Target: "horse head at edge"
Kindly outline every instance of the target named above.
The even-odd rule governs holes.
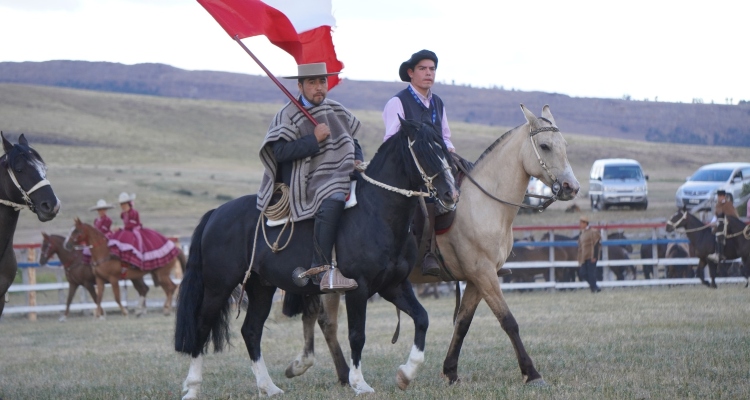
[[[548,105],[543,106],[542,116],[538,118],[522,104],[520,106],[526,118],[529,128],[529,141],[534,153],[534,157],[524,157],[524,168],[529,174],[538,178],[552,189],[554,195],[560,200],[566,201],[574,199],[580,190],[580,185],[574,174],[567,157],[567,143],[560,132]]]

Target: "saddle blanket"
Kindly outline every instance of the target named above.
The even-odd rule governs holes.
[[[346,200],[345,209],[352,208],[357,204],[356,191],[355,192],[356,186],[356,181],[351,181],[349,194],[347,196]],[[266,225],[270,227],[278,226],[283,225],[288,221],[289,217],[275,220],[268,219]]]

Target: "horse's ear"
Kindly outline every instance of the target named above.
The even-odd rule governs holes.
[[[3,147],[6,154],[10,152],[13,148],[13,144],[8,141],[2,133],[0,130],[0,137],[2,137]]]
[[[47,233],[46,235],[46,233],[42,231],[41,233],[43,237],[43,238],[48,239],[49,237]]]
[[[687,205],[683,205],[682,210],[683,212],[687,212]]]
[[[552,123],[552,125],[556,127],[557,126],[554,120],[554,118],[550,110],[550,109],[549,105],[545,105],[543,108],[542,113],[542,117],[548,120]]]
[[[527,108],[522,104],[520,104],[520,106],[530,126],[535,127],[537,126],[537,117]]]
[[[81,220],[77,217],[75,217],[74,220],[76,227],[79,227],[81,224]]]
[[[27,140],[24,135],[25,134],[21,134],[18,140],[18,143],[24,146],[28,146],[29,145]]]

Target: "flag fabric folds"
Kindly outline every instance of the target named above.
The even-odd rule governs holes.
[[[231,37],[240,39],[261,35],[266,36],[270,42],[292,55],[298,64],[326,62],[328,72],[337,72],[343,70],[343,63],[337,59],[332,40],[331,29],[335,24],[335,20],[331,13],[332,7],[331,0],[197,0],[205,8]],[[332,88],[341,81],[336,75],[328,77],[328,88]]]

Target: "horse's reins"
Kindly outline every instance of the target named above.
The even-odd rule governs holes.
[[[743,235],[746,240],[750,240],[750,225],[746,225],[744,229],[735,233],[730,234],[728,233],[729,221],[726,217],[718,219],[723,222],[724,229],[723,230],[723,234],[727,239],[731,239]]]
[[[540,164],[553,183],[552,190],[553,195],[549,196],[530,194],[526,193],[524,197],[532,197],[546,200],[541,206],[533,206],[525,204],[520,204],[500,199],[489,192],[484,188],[472,177],[470,173],[461,163],[457,163],[458,168],[464,173],[466,177],[486,195],[494,200],[504,204],[537,211],[542,212],[558,199],[557,197],[562,188],[556,177],[551,171],[539,154],[534,136],[539,133],[547,131],[554,132],[559,132],[559,129],[553,126],[535,129],[529,131],[529,137],[533,148]]]
[[[12,181],[21,193],[26,204],[26,205],[21,204],[13,202],[8,200],[0,199],[0,204],[2,204],[14,208],[14,210],[19,211],[23,209],[24,207],[28,207],[32,212],[36,213],[36,208],[34,204],[29,195],[42,187],[50,185],[50,182],[46,179],[41,180],[33,186],[30,190],[26,191],[22,188],[14,174],[12,169],[9,165],[7,169],[9,174]]]

